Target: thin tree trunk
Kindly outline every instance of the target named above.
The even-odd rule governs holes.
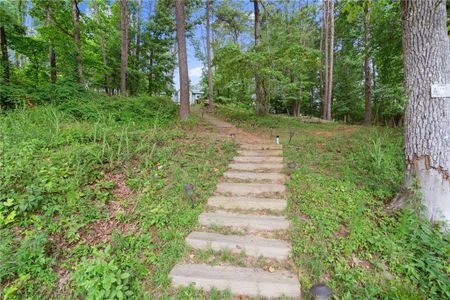
[[[82,58],[81,41],[80,32],[79,15],[78,0],[72,0],[72,15],[74,28],[74,32],[73,33],[76,50],[76,56],[77,74],[79,83],[83,83],[83,69]]]
[[[153,51],[150,51],[150,61],[148,77],[148,93],[151,97],[153,94]]]
[[[57,73],[56,58],[56,54],[53,48],[54,47],[49,47],[49,51],[50,69],[50,76],[51,82],[52,84],[56,84],[57,80]]]
[[[450,228],[450,121],[450,97],[431,97],[430,89],[432,84],[450,84],[450,57],[449,38],[447,34],[447,14],[445,1],[440,0],[412,1],[402,0],[401,5],[402,13],[405,84],[405,88],[408,99],[405,117],[405,152],[407,161],[406,180],[406,187],[412,187],[415,181],[419,184],[422,201],[426,208],[427,216],[432,220],[447,222],[445,227]]]
[[[99,37],[101,50],[102,60],[104,71],[104,84],[105,94],[110,95],[108,72],[107,63],[106,51],[105,42],[103,34],[101,18],[100,19],[100,14],[97,3],[97,0],[92,0],[94,11],[96,15],[97,25],[98,23],[99,29]]]
[[[48,56],[50,64],[50,80],[52,84],[56,84],[57,79],[56,60],[56,54],[53,47],[53,43],[51,39],[49,39],[49,43]],[[50,7],[47,7],[46,12],[46,26],[49,26],[51,22],[50,9]]]
[[[263,86],[263,81],[259,73],[260,64],[258,62],[255,76],[256,88],[256,100],[255,98],[256,105],[256,115],[266,115],[268,112],[268,104],[266,103],[265,94]],[[260,27],[259,3],[259,0],[254,0],[254,12],[255,26],[254,30],[255,38],[255,47],[257,53],[259,50],[261,36]]]
[[[213,97],[213,78],[211,62],[211,49],[210,28],[210,0],[206,0],[206,37],[207,53],[207,57],[208,79],[208,98],[209,110],[213,110],[214,106]]]
[[[120,89],[121,95],[126,95],[126,77],[127,73],[128,51],[128,27],[127,4],[127,0],[121,0],[121,21],[120,25],[121,29],[121,76]]]
[[[325,77],[324,84],[324,96],[322,105],[323,105],[322,117],[323,119],[327,119],[327,110],[328,104],[327,106],[329,87],[328,83],[329,79],[328,73],[329,71],[329,27],[328,23],[329,19],[329,0],[324,0],[323,3],[324,8],[323,17],[324,26],[325,32],[324,36],[325,36],[324,42],[325,56],[325,62],[324,79]]]
[[[325,25],[326,21],[325,14],[325,1],[323,1],[323,13],[322,24],[320,40],[320,66],[319,70],[320,86],[320,96],[321,100],[320,113],[323,117],[325,104],[324,81],[324,57],[323,59],[324,53],[323,54],[324,48],[324,41]]]
[[[364,56],[364,66],[365,88],[365,113],[364,126],[371,126],[371,108],[372,86],[372,82],[370,66],[369,43],[369,34],[370,10],[369,6],[370,4],[370,0],[365,0],[364,13]]]
[[[333,78],[333,74],[334,52],[334,0],[330,0],[329,4],[330,26],[330,34],[329,57],[328,80],[327,107],[326,109],[327,113],[326,118],[327,120],[331,120],[331,108],[332,96]]]
[[[136,45],[136,58],[137,70],[141,69],[140,68],[140,52],[141,34],[141,16],[142,4],[142,0],[139,0],[139,2],[137,14],[137,26]]]
[[[378,126],[380,122],[379,117],[379,100],[375,93],[376,89],[376,71],[375,62],[372,58],[372,76],[373,84],[372,86],[373,98],[375,113],[375,125],[377,125]]]
[[[185,26],[185,17],[184,13],[185,9],[185,0],[176,0],[175,4],[176,18],[176,34],[178,46],[178,57],[180,84],[180,90],[179,94],[180,100],[180,116],[182,120],[186,120],[189,115],[189,79],[188,72],[187,53],[186,49]]]
[[[4,26],[0,26],[0,45],[2,56],[3,77],[3,83],[7,86],[10,82],[10,78],[9,61],[7,48],[7,44],[6,31]]]

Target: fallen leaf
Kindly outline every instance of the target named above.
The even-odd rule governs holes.
[[[273,273],[275,270],[276,269],[272,266],[271,266],[268,268],[269,272]]]

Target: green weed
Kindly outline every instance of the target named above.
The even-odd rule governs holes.
[[[194,117],[182,124],[176,120],[177,107],[169,99],[158,97],[124,98],[99,96],[76,99],[66,99],[63,106],[57,103],[28,109],[12,110],[0,116],[0,253],[0,297],[17,298],[124,298],[156,298],[170,295],[168,272],[184,253],[184,237],[196,226],[198,216],[235,150],[233,143],[218,141],[207,134],[199,135],[192,129],[202,121]],[[195,207],[185,197],[183,187],[187,183],[193,184]]]
[[[428,221],[420,219],[417,211],[404,210],[393,216],[387,215],[382,208],[396,195],[404,180],[404,161],[402,132],[398,129],[374,127],[348,126],[335,123],[327,124],[316,124],[304,122],[299,119],[281,116],[253,117],[250,112],[223,107],[216,110],[223,117],[248,130],[261,133],[270,133],[272,138],[279,134],[283,143],[285,160],[295,162],[300,167],[292,173],[288,184],[289,196],[288,213],[293,223],[290,236],[293,246],[293,258],[301,273],[300,279],[306,296],[312,284],[324,281],[333,288],[335,297],[342,299],[450,299],[450,271],[448,261],[450,254],[450,237]],[[295,132],[289,144],[290,132]]]

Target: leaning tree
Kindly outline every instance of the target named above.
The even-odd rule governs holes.
[[[406,109],[405,122],[405,150],[407,162],[406,181],[406,186],[410,188],[417,183],[428,216],[431,220],[447,222],[447,228],[450,224],[450,99],[449,95],[450,73],[450,59],[449,38],[447,32],[447,19],[446,2],[442,0],[432,0],[420,1],[402,0],[403,39],[405,82],[405,87],[408,100]],[[436,87],[440,87],[440,91]]]

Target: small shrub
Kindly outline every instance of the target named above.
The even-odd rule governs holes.
[[[117,265],[115,260],[111,259],[110,248],[108,247],[101,251],[94,250],[94,257],[90,259],[83,258],[81,262],[77,265],[73,278],[76,288],[76,293],[86,299],[122,299],[131,298],[133,295],[129,280],[130,274],[120,269]]]

